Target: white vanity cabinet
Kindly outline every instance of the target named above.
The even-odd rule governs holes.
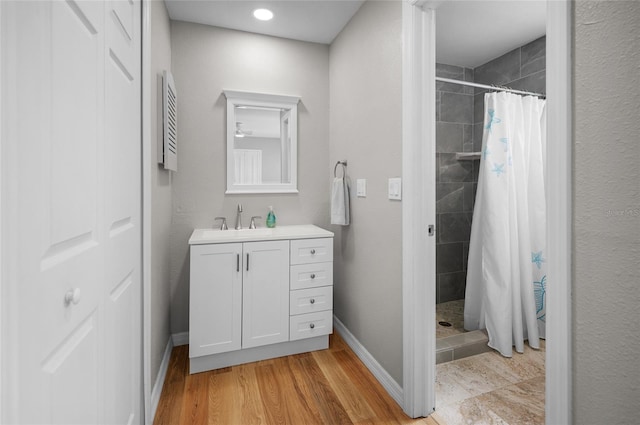
[[[243,244],[243,265],[242,269],[243,279],[242,286],[243,290],[242,307],[242,348],[248,348],[288,341],[288,324],[289,316],[288,312],[289,292],[289,241],[266,241],[264,242],[251,242]]]
[[[284,226],[272,229],[233,230],[221,231],[197,228],[190,239],[190,316],[189,340],[190,372],[194,373],[264,359],[328,348],[328,335],[332,332],[333,234],[314,225]]]
[[[190,270],[189,353],[190,357],[194,357],[237,350],[241,349],[242,315],[242,274],[241,270],[242,247],[241,243],[225,244],[193,245],[190,249]]]
[[[295,240],[291,241],[290,292],[290,341],[332,333],[333,285],[333,238],[321,238],[316,239]]]
[[[287,341],[289,337],[288,315],[289,291],[289,241],[267,241],[258,242],[197,245],[191,246],[190,325],[190,357],[219,353]]]

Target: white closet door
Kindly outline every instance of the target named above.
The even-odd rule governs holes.
[[[2,237],[12,250],[3,254],[3,268],[11,278],[7,285],[12,297],[7,313],[12,325],[8,341],[3,341],[3,359],[12,363],[2,389],[10,390],[8,412],[4,412],[10,423],[82,424],[140,422],[141,395],[140,192],[140,2],[67,1],[4,2],[2,6],[3,137],[3,193],[10,204],[3,204],[3,221],[10,223]]]
[[[141,226],[141,94],[141,50],[140,35],[141,9],[139,1],[115,0],[106,2],[105,17],[105,111],[103,162],[104,166],[104,217],[103,226],[105,249],[105,266],[103,291],[105,327],[104,353],[105,377],[104,422],[108,424],[128,424],[140,422],[141,394]]]

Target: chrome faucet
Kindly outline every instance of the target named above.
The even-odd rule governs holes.
[[[242,204],[238,204],[237,209],[236,222],[235,229],[238,230],[242,229],[241,215],[242,211],[243,213]]]

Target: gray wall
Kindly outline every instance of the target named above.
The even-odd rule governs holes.
[[[155,383],[165,349],[170,336],[170,315],[169,244],[172,218],[172,201],[171,172],[165,170],[157,163],[156,146],[162,143],[163,126],[162,113],[162,71],[171,69],[170,22],[164,2],[148,2],[151,9],[151,83],[152,87],[150,104],[152,109],[151,118],[151,200],[151,310],[151,349],[150,354],[151,384]]]
[[[244,222],[247,226],[251,215],[261,215],[264,219],[258,223],[263,226],[269,204],[274,206],[278,225],[303,224],[315,224],[326,228],[329,221],[329,123],[329,47],[325,45],[295,41],[190,23],[171,21],[172,67],[178,93],[178,108],[179,170],[173,177],[173,223],[171,235],[171,332],[176,333],[188,331],[189,270],[188,239],[194,228],[212,227],[214,216],[227,216],[231,227],[234,223],[236,205],[242,202],[244,209]],[[300,96],[301,100],[298,106],[298,180],[299,194],[273,195],[225,195],[226,183],[226,100],[222,91],[226,89]]]
[[[329,184],[333,166],[339,160],[348,159],[347,170],[352,182],[351,216],[352,223],[349,227],[331,226],[336,233],[334,291],[335,314],[398,383],[402,384],[402,313],[401,202],[387,200],[387,178],[401,176],[402,67],[401,2],[370,1],[365,3],[334,41],[330,49],[330,96],[331,100],[330,163],[325,169],[323,184]],[[357,178],[367,178],[367,198],[355,198],[355,182]]]
[[[575,16],[574,113],[574,208],[573,355],[574,423],[579,424],[638,424],[638,409],[640,397],[640,368],[637,357],[640,350],[640,307],[640,107],[640,3],[633,1],[598,2],[578,1],[574,3]]]
[[[437,226],[436,303],[464,299],[465,294],[467,262],[472,216],[479,171],[479,161],[459,161],[455,159],[455,152],[481,151],[484,119],[484,95],[487,90],[448,83],[437,82],[436,107],[436,152],[438,167],[436,178],[436,199]],[[436,76],[486,84],[500,85],[538,93],[546,93],[546,38],[542,37],[473,69],[443,64],[436,64]]]
[[[542,94],[546,93],[546,37],[542,37],[515,49],[474,69],[474,81],[477,83],[504,86],[516,89]],[[487,90],[475,89],[474,104],[474,147],[479,151],[482,145],[484,102],[484,94]]]
[[[477,182],[477,161],[458,161],[455,156],[456,152],[474,152],[473,139],[473,88],[456,84],[436,82],[436,161],[438,168],[436,175],[436,267],[436,304],[454,300],[464,299],[465,293],[467,260],[473,207]],[[473,81],[473,69],[443,64],[436,64],[436,76],[466,81]]]

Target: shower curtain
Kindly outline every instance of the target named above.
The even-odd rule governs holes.
[[[485,118],[478,184],[473,216],[468,260],[464,318],[465,330],[486,329],[489,337],[489,346],[499,351],[503,356],[511,357],[513,345],[518,352],[523,352],[525,338],[533,348],[539,348],[539,338],[545,337],[546,252],[545,181],[546,117],[544,100],[531,96],[524,97],[504,92],[485,94]]]

